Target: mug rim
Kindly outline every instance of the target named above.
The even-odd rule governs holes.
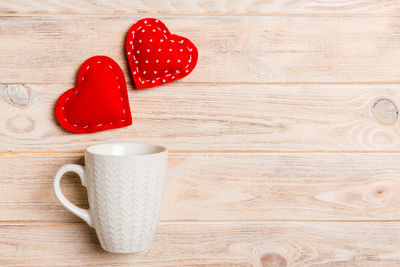
[[[146,157],[164,153],[168,152],[167,148],[160,145],[144,143],[128,142],[112,142],[108,143],[103,143],[90,146],[86,148],[85,153],[97,156],[116,157]],[[117,146],[130,147],[132,151],[127,153],[119,154],[114,154],[111,152],[97,151],[95,150],[102,149],[109,149]],[[151,152],[146,152],[140,153],[137,151],[141,148],[142,149],[147,149]]]

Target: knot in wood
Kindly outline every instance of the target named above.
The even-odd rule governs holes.
[[[12,103],[19,106],[26,106],[29,102],[29,94],[28,90],[25,86],[21,85],[4,85],[3,87],[4,93],[3,93],[7,100]]]
[[[398,117],[398,110],[397,108],[390,100],[386,99],[378,99],[374,104],[372,108],[372,112],[374,116],[377,121],[383,124],[388,124],[386,125],[392,124],[396,122]]]
[[[265,267],[285,267],[287,266],[287,262],[285,258],[281,255],[276,253],[267,253],[269,254],[264,254],[261,259],[262,266]]]

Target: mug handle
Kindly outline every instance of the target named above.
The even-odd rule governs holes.
[[[83,209],[78,207],[69,201],[62,193],[60,187],[60,182],[63,175],[68,172],[74,172],[78,174],[80,178],[82,185],[86,187],[86,180],[84,172],[84,168],[80,165],[74,164],[68,164],[61,167],[55,175],[54,178],[53,189],[56,196],[60,203],[68,210],[85,221],[90,227],[93,227],[89,209]]]

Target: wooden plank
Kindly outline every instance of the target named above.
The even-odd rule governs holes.
[[[4,0],[0,2],[0,14],[88,14],[125,14],[147,16],[145,15],[186,14],[261,14],[341,14],[398,14],[400,10],[399,2],[395,0],[384,0],[376,1],[354,0],[339,1],[331,0],[320,1],[314,0],[290,0],[283,1],[279,0],[267,1],[227,1],[205,0],[188,1],[172,0],[168,1],[148,0],[139,0],[135,1],[125,0],[119,0],[103,1],[99,0],[82,2],[78,0],[62,1],[64,2],[43,0]]]
[[[240,83],[399,83],[400,69],[396,63],[400,61],[399,31],[400,17],[349,16],[193,16],[159,16],[173,32],[187,36],[199,47],[199,62],[194,72],[183,80],[185,82]],[[141,17],[138,16],[2,16],[0,22],[0,81],[4,83],[74,83],[76,71],[86,58],[99,54],[107,55],[115,59],[128,75],[123,46],[125,35],[131,24]],[[219,25],[212,28],[208,25]]]
[[[284,154],[259,155],[243,154],[214,154],[170,155],[169,168],[161,217],[161,221],[246,221],[307,220],[317,221],[336,220],[346,221],[353,220],[398,220],[400,216],[399,206],[400,201],[398,176],[400,172],[400,154],[303,154]],[[0,155],[0,168],[2,172],[0,179],[0,221],[80,222],[80,220],[64,209],[57,201],[52,191],[52,179],[56,171],[61,165],[69,163],[82,163],[82,156],[52,155]],[[78,178],[69,176],[64,178],[62,189],[66,196],[76,203],[87,208],[87,200]]]
[[[74,84],[50,85],[42,85],[35,84],[22,86],[0,86],[0,136],[0,151],[53,151],[82,152],[87,146],[101,142],[114,141],[128,141],[158,143],[166,146],[172,151],[372,151],[400,151],[400,125],[397,108],[400,97],[400,87],[396,85],[222,85],[217,87],[206,85],[173,84],[147,90],[136,90],[128,89],[133,115],[133,125],[129,127],[92,134],[73,134],[65,131],[59,126],[54,117],[54,105],[58,97]]]
[[[0,246],[2,253],[0,261],[2,266],[98,266],[102,265],[135,266],[242,266],[346,266],[397,266],[400,260],[398,249],[400,245],[400,225],[396,223],[379,222],[373,223],[298,223],[279,222],[254,224],[244,223],[218,224],[192,224],[170,223],[159,225],[157,232],[149,250],[145,253],[135,254],[112,254],[102,251],[93,230],[84,224],[26,225],[0,225]]]

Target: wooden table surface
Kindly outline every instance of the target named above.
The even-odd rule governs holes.
[[[400,266],[400,125],[397,108],[400,104],[400,2],[396,0],[369,1],[365,0],[283,0],[259,1],[163,0],[63,1],[39,0],[0,0],[0,266],[319,266]],[[170,149],[169,168],[160,223],[150,250],[142,254],[118,255],[102,251],[93,230],[59,204],[52,192],[52,178],[57,168],[66,163],[83,163],[83,151],[87,146],[112,140],[154,143],[166,146]],[[54,112],[55,101],[66,90],[74,86],[77,70],[86,58],[100,54],[114,57],[129,78],[123,44],[128,29],[136,21],[145,17],[156,17],[162,20],[172,32],[189,37],[200,49],[197,68],[186,78],[164,86],[145,90],[133,90],[131,78],[127,79],[134,122],[130,127],[84,135],[72,134],[63,130],[56,122]],[[88,206],[85,192],[75,175],[63,178],[63,192],[82,208]]]

